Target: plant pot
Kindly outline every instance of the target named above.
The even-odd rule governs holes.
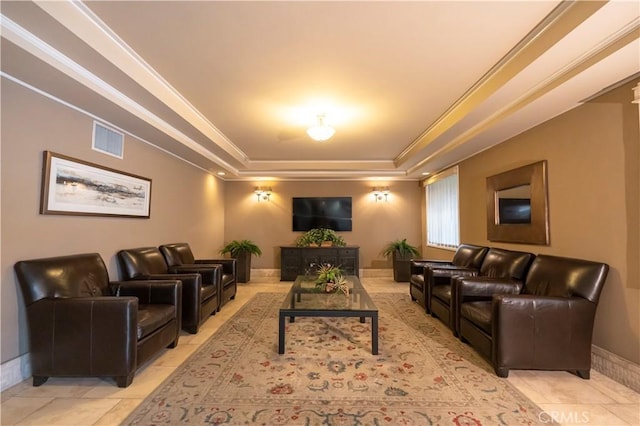
[[[238,261],[236,262],[237,272],[237,282],[242,283],[246,283],[250,281],[251,263],[251,259],[252,255],[248,252],[244,252],[239,254],[234,258]]]
[[[410,261],[412,257],[410,254],[402,256],[397,252],[393,252],[393,269],[394,281],[399,282],[409,282],[411,274],[411,265]]]

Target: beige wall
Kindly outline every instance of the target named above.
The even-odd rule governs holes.
[[[390,182],[392,194],[388,203],[375,203],[370,194],[373,181],[321,182],[267,182],[273,187],[272,201],[258,203],[252,189],[259,182],[221,182],[206,173],[128,136],[123,161],[90,150],[92,119],[2,79],[1,206],[1,363],[26,352],[24,317],[11,265],[21,259],[91,251],[102,253],[113,279],[118,277],[114,256],[118,249],[181,240],[190,242],[198,258],[212,256],[229,240],[248,238],[258,243],[265,255],[254,259],[255,268],[279,268],[279,246],[292,244],[298,234],[291,231],[291,196],[352,196],[354,204],[354,230],[343,235],[348,244],[361,246],[361,268],[391,267],[379,253],[387,242],[404,237],[417,246],[424,232],[422,192],[416,182]],[[640,326],[640,219],[640,144],[637,105],[630,104],[632,83],[602,98],[569,112],[460,164],[461,212],[461,241],[536,252],[585,258],[610,263],[611,269],[597,313],[594,344],[640,364],[639,330]],[[42,150],[50,150],[153,179],[151,219],[100,218],[38,215]],[[485,179],[491,175],[542,159],[548,160],[551,242],[547,247],[488,242],[486,238]],[[424,257],[451,258],[451,252],[424,248]]]
[[[581,258],[609,263],[611,269],[598,307],[594,333],[594,344],[636,363],[640,363],[640,254],[639,246],[640,208],[640,138],[637,105],[632,104],[634,81],[610,93],[532,129],[460,164],[461,218],[461,236],[463,242],[497,246],[510,249]],[[486,239],[485,180],[489,176],[540,160],[548,160],[548,187],[550,218],[550,246],[539,246],[491,242]],[[426,254],[443,255],[441,251],[429,249]]]
[[[2,208],[1,221],[1,362],[5,362],[27,352],[24,312],[12,268],[16,260],[88,252],[99,252],[107,264],[111,279],[119,279],[115,257],[118,249],[142,246],[156,246],[165,242],[187,241],[201,257],[215,254],[223,239],[224,207],[224,185],[217,179],[188,164],[131,137],[126,137],[124,161],[91,150],[92,119],[82,114],[2,79],[1,204]],[[39,206],[42,154],[45,149],[152,179],[151,219],[39,215]]]
[[[363,181],[309,182],[279,181],[275,182],[227,182],[225,196],[225,242],[236,239],[251,239],[263,250],[263,256],[252,259],[252,267],[259,268],[276,269],[280,267],[279,246],[292,245],[301,232],[292,232],[292,197],[309,196],[351,196],[353,204],[353,232],[339,232],[348,245],[360,246],[360,268],[391,268],[390,263],[380,254],[386,244],[397,239],[407,238],[408,242],[419,247],[421,243],[421,190],[417,182],[391,182],[387,183]],[[372,186],[390,185],[391,193],[387,202],[376,202],[371,194]],[[273,193],[269,202],[262,201],[258,202],[253,192],[255,186],[263,186],[268,185],[272,187]]]

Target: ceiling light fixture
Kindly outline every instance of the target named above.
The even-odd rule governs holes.
[[[316,125],[311,127],[307,129],[307,133],[313,140],[318,141],[325,141],[331,138],[335,134],[335,129],[325,123],[326,114],[319,114],[317,117],[318,121]]]

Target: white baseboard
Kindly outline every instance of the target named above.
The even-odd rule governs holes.
[[[612,353],[592,344],[592,368],[595,370],[621,384],[637,392],[640,392],[640,365]]]
[[[251,269],[251,275],[252,277],[261,278],[270,278],[274,277],[279,278],[280,276],[280,269]]]
[[[0,391],[4,391],[9,388],[23,381],[31,376],[30,364],[29,359],[29,355],[25,354],[17,358],[15,358],[5,363],[0,365],[1,387]]]
[[[383,269],[360,269],[360,277],[365,278],[384,278],[393,279],[393,270],[389,268]]]

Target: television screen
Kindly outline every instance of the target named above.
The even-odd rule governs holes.
[[[352,231],[352,201],[351,197],[293,197],[293,231],[301,231],[305,232],[314,228],[322,228],[331,229],[335,231]]]
[[[531,224],[531,200],[528,198],[499,198],[499,224]]]

